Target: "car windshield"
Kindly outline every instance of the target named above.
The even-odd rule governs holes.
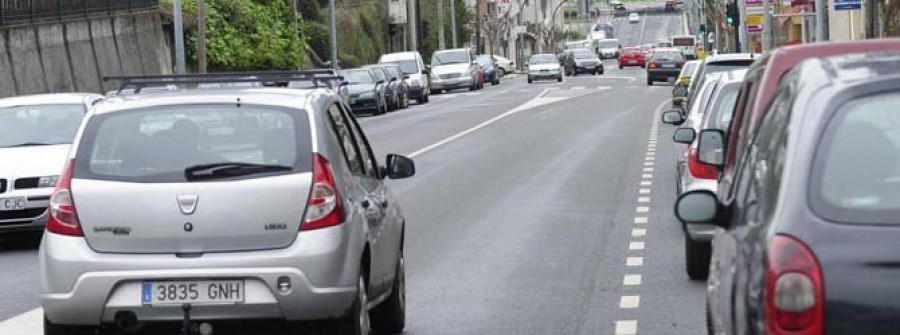
[[[575,51],[574,54],[574,58],[577,59],[589,59],[596,58],[596,55],[595,55],[589,51],[583,50],[581,51]]]
[[[846,223],[869,223],[897,225],[900,214],[900,112],[900,93],[889,93],[857,99],[842,106],[821,136],[814,167],[812,204],[817,213],[833,220]]]
[[[607,49],[612,48],[617,48],[619,44],[620,43],[616,40],[609,40],[605,41],[600,41],[597,45],[601,48]]]
[[[469,52],[465,50],[455,50],[453,51],[447,51],[435,53],[432,57],[432,66],[436,66],[452,64],[461,64],[469,63]]]
[[[654,62],[683,62],[684,60],[683,56],[679,53],[675,52],[656,52],[654,55]]]
[[[710,128],[724,130],[728,129],[730,124],[740,87],[738,84],[730,84],[721,88],[717,95],[714,98],[713,105],[707,110],[707,114],[703,117],[707,119],[706,128]]]
[[[419,73],[418,64],[416,61],[412,60],[406,60],[408,61],[404,61],[384,62],[387,63],[391,63],[396,64],[400,67],[404,74],[415,74]]]
[[[534,55],[529,59],[529,63],[532,64],[538,64],[555,63],[559,63],[559,58],[553,55]]]
[[[349,84],[371,83],[375,83],[375,79],[369,70],[345,70],[340,72],[340,73]]]
[[[46,105],[29,105],[6,107],[0,107],[0,148],[37,145],[71,144],[86,112],[84,105],[80,104],[48,104]]]
[[[85,173],[80,176],[89,179],[130,181],[135,182],[186,182],[186,169],[211,164],[249,164],[288,167],[285,171],[311,171],[309,126],[306,114],[286,109],[261,108],[250,105],[191,105],[158,107],[94,116],[86,127],[84,140],[79,148],[78,156],[88,158],[80,160],[76,171]]]

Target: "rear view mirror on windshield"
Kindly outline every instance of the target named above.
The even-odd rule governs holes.
[[[722,130],[714,129],[708,129],[700,131],[698,142],[698,160],[703,163],[719,167],[724,166],[724,153],[725,135]]]
[[[389,154],[386,159],[387,163],[386,177],[393,179],[402,179],[410,177],[414,175],[416,171],[414,160],[401,155]]]

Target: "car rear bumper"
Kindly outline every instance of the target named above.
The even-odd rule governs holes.
[[[344,228],[337,227],[300,233],[298,241],[286,249],[201,255],[197,257],[181,257],[171,254],[100,254],[91,250],[84,238],[46,233],[40,250],[41,292],[42,305],[46,316],[51,322],[69,325],[97,325],[114,321],[117,312],[126,311],[135,313],[140,321],[175,321],[184,319],[180,306],[150,306],[142,304],[141,295],[142,283],[155,280],[243,280],[245,284],[244,302],[239,304],[193,305],[191,311],[192,318],[198,320],[253,319],[312,320],[340,317],[351,307],[356,291],[355,281],[359,270],[358,250],[348,250],[340,236],[344,234]],[[286,278],[291,282],[290,290],[279,290],[277,282]]]
[[[588,73],[598,71],[602,71],[603,69],[602,65],[597,64],[599,65],[578,65],[574,67],[575,71],[581,73]]]
[[[350,103],[351,109],[355,112],[376,110],[379,108],[378,99],[374,98],[367,98],[363,99],[355,98],[357,99],[350,98]]]
[[[467,88],[473,85],[473,78],[469,77],[464,77],[460,78],[448,79],[432,80],[431,85],[432,89],[439,90],[444,89],[448,89]]]
[[[528,78],[532,80],[553,79],[557,79],[561,76],[561,72],[539,72],[537,73],[532,73],[528,74]]]
[[[680,75],[681,69],[677,68],[671,69],[658,69],[648,70],[647,73],[648,78],[657,81],[665,81],[671,78],[673,81]]]

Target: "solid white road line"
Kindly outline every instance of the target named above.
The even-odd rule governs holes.
[[[620,299],[619,307],[623,309],[631,309],[638,308],[640,303],[640,296],[634,295],[632,296],[622,296]]]
[[[634,320],[625,320],[621,321],[615,321],[615,335],[637,335],[638,321]]]
[[[628,274],[630,275],[625,275],[623,279],[623,285],[626,286],[634,286],[641,285],[642,280],[642,276],[638,274]]]
[[[43,311],[41,308],[37,308],[4,321],[0,325],[0,334],[7,335],[34,335],[43,333]]]
[[[633,267],[642,266],[643,264],[643,257],[627,257],[626,260],[626,266]]]

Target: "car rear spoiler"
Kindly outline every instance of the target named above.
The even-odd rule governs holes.
[[[104,82],[119,82],[120,84],[116,94],[120,94],[125,90],[129,88],[133,89],[135,94],[139,93],[143,88],[170,85],[195,87],[200,84],[229,83],[255,83],[264,86],[271,83],[310,82],[310,87],[325,87],[336,91],[344,82],[344,77],[329,69],[323,70],[280,71],[234,72],[225,72],[201,74],[148,75],[132,75],[106,76],[102,78]]]

